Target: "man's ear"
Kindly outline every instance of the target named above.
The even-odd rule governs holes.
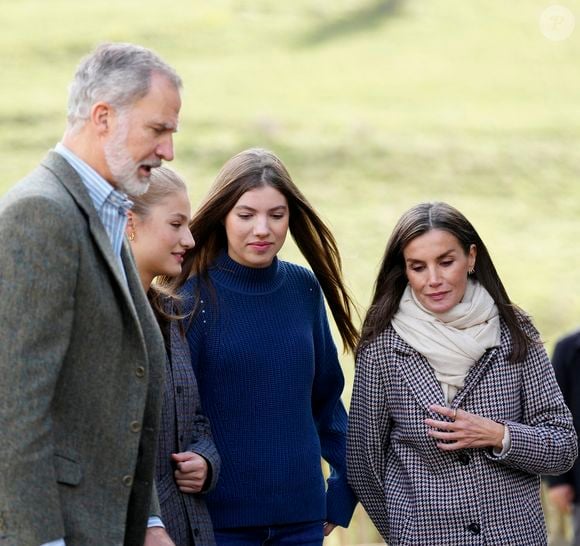
[[[96,129],[99,134],[104,135],[110,131],[112,126],[112,120],[114,113],[112,107],[107,103],[102,101],[96,103],[92,106],[90,120],[92,124]]]

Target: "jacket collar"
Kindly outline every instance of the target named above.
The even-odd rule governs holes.
[[[135,286],[135,282],[138,278],[130,249],[124,241],[121,255],[127,278],[127,282],[120,270],[107,233],[92,202],[87,190],[75,169],[58,153],[50,151],[41,164],[52,173],[69,193],[87,219],[90,232],[111,273],[125,297],[127,305],[137,320],[137,316],[132,295],[137,290],[142,290],[141,286]]]
[[[426,409],[433,404],[445,405],[444,396],[433,369],[425,357],[419,353],[408,344],[389,326],[385,332],[387,346],[391,348],[390,353],[394,353],[396,365],[405,381],[419,404]],[[500,352],[506,351],[511,345],[509,341],[509,332],[506,325],[501,320],[501,343],[500,348],[495,347],[487,350],[478,362],[473,365],[466,377],[464,387],[458,392],[451,405],[452,408],[460,407],[463,401],[482,379],[490,365]]]

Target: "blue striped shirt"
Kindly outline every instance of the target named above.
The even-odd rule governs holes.
[[[59,142],[54,150],[67,160],[79,175],[90,196],[92,202],[107,233],[122,273],[126,275],[121,259],[121,250],[127,222],[127,213],[134,203],[128,199],[127,195],[117,190],[89,165]]]

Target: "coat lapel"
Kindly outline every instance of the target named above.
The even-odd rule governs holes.
[[[193,374],[188,346],[180,331],[178,321],[174,320],[170,326],[170,363],[172,372],[174,395],[176,411],[176,423],[179,447],[181,451],[185,450],[191,441],[194,409],[195,401],[192,390],[196,385],[192,384]]]
[[[393,329],[393,335],[391,342],[394,351],[397,364],[402,376],[420,405],[425,408],[432,404],[445,405],[443,393],[433,369],[425,358],[395,334]],[[451,404],[452,408],[460,407],[464,399],[476,386],[484,376],[486,371],[497,354],[499,348],[490,348],[470,370],[467,376],[463,387],[457,394]],[[505,346],[508,340],[505,326],[502,322],[502,346]]]
[[[121,250],[121,257],[125,272],[126,278],[126,283],[119,271],[119,283],[127,299],[131,314],[140,326],[145,316],[151,315],[155,322],[149,303],[143,289],[140,278],[137,271],[129,244],[125,238]],[[114,262],[114,269],[118,271],[119,269]]]
[[[114,254],[110,240],[87,191],[78,174],[70,164],[58,153],[51,151],[43,161],[42,165],[51,171],[68,191],[86,217],[88,222],[89,230],[98,249],[102,255],[109,270],[123,294],[127,304],[130,308],[135,319],[137,318],[132,297],[122,272],[120,270],[118,262]],[[123,262],[127,271],[126,258]]]
[[[394,350],[395,360],[402,376],[414,396],[421,407],[426,408],[432,404],[437,404],[444,405],[444,396],[432,368],[426,359],[405,342],[392,330],[391,332],[392,338],[391,342]]]
[[[496,347],[487,350],[482,357],[470,370],[465,380],[463,388],[458,392],[451,405],[454,408],[459,408],[467,395],[474,389],[484,376],[491,363],[496,355],[498,348]]]
[[[465,380],[464,387],[458,393],[453,402],[452,407],[460,407],[464,400],[475,388],[485,376],[486,372],[493,362],[500,358],[509,362],[509,352],[512,346],[509,330],[503,320],[500,321],[501,333],[501,337],[500,346],[492,348],[487,350],[482,357],[470,370]]]

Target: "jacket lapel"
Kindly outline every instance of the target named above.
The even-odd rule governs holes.
[[[170,326],[170,362],[172,371],[174,395],[176,411],[176,422],[178,443],[181,451],[184,451],[192,440],[192,428],[193,422],[192,418],[195,402],[191,389],[196,386],[192,383],[192,378],[193,374],[191,364],[189,348],[179,329],[179,321],[173,320]]]
[[[395,355],[395,359],[402,376],[420,405],[426,408],[432,404],[445,405],[444,396],[433,369],[426,359],[393,332],[391,342]],[[452,408],[460,407],[464,399],[475,386],[480,382],[486,371],[497,354],[499,348],[490,348],[470,370],[467,376],[463,387],[457,394],[451,404]],[[508,331],[502,321],[502,347],[506,345],[508,341],[506,337]]]
[[[458,392],[451,405],[454,408],[459,408],[465,398],[476,386],[482,379],[498,351],[497,347],[487,350],[482,357],[469,371],[464,383],[464,387]]]
[[[453,402],[452,407],[459,407],[468,394],[475,388],[482,379],[489,367],[501,354],[501,352],[505,353],[503,356],[507,362],[509,359],[509,353],[511,346],[509,331],[503,320],[500,320],[501,336],[500,346],[492,348],[487,350],[482,357],[470,370],[465,380],[464,387],[458,393]]]
[[[89,230],[98,249],[102,255],[112,276],[116,281],[125,298],[127,304],[137,319],[131,295],[113,251],[110,240],[86,189],[78,174],[70,164],[58,153],[51,151],[43,161],[42,165],[51,171],[70,194],[86,217],[88,222]],[[127,272],[126,260],[123,261]]]
[[[113,256],[114,263],[112,264],[115,270],[119,271],[118,278],[121,289],[126,297],[131,314],[139,325],[143,322],[143,318],[149,314],[152,314],[151,308],[143,289],[140,278],[137,271],[129,244],[124,238],[121,250],[121,256],[126,278],[126,283],[116,264],[116,260]]]
[[[421,407],[426,408],[432,404],[437,404],[444,405],[444,396],[432,368],[426,359],[404,341],[391,329],[391,341],[394,353],[396,363],[405,382]]]

